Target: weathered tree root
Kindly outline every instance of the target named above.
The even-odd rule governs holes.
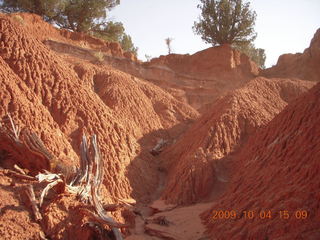
[[[35,220],[39,223],[41,222],[42,218],[42,216],[37,205],[37,202],[35,196],[34,190],[32,185],[28,185],[26,189],[26,192],[28,197],[34,214]]]
[[[123,224],[115,222],[111,216],[105,211],[102,205],[98,199],[99,190],[103,180],[103,172],[104,174],[103,165],[99,149],[96,136],[94,134],[91,139],[91,145],[93,156],[94,157],[90,157],[88,144],[85,136],[83,136],[81,147],[81,161],[79,173],[74,179],[71,184],[78,187],[78,194],[80,198],[85,201],[89,201],[94,207],[96,213],[91,212],[91,216],[94,218],[95,222],[103,223],[111,227],[114,234],[116,240],[123,240],[119,227],[128,227],[128,225]]]
[[[95,226],[99,225],[99,228],[104,229],[105,224],[110,227],[116,240],[124,240],[119,228],[129,227],[129,225],[116,222],[104,208],[99,199],[99,192],[103,179],[104,170],[99,148],[97,143],[97,139],[94,134],[91,139],[91,143],[89,148],[85,135],[83,136],[81,146],[80,167],[69,185],[66,184],[64,175],[52,173],[43,168],[44,173],[40,173],[35,177],[29,176],[20,167],[15,167],[17,171],[6,169],[2,170],[9,175],[24,180],[42,182],[47,182],[48,184],[42,191],[39,201],[40,208],[44,200],[50,189],[56,187],[61,186],[59,193],[66,191],[77,195],[81,201],[88,204],[82,211],[87,214],[92,221],[88,222],[88,226]],[[7,115],[11,125],[11,130],[0,123],[0,139],[10,143],[11,148],[9,150],[15,155],[14,150],[21,154],[35,156],[50,163],[53,156],[45,147],[40,138],[35,134],[26,130],[21,135],[19,127],[16,127],[10,115]],[[37,203],[32,185],[28,185],[26,192],[30,202],[35,219],[42,228],[42,216]],[[118,207],[117,205],[108,205],[111,210]],[[45,167],[51,164],[44,164]]]
[[[34,169],[33,173],[39,172],[40,170],[45,169],[50,170],[50,161],[52,160],[53,156],[46,148],[40,138],[36,134],[31,131],[24,129],[20,131],[20,128],[14,124],[14,122],[9,114],[6,115],[8,116],[4,119],[5,123],[0,123],[0,149],[4,150],[9,153],[12,158],[17,159],[27,159],[24,161],[18,164],[24,168]]]
[[[37,181],[36,178],[25,174],[19,173],[9,169],[2,169],[3,173],[9,176],[20,179],[24,180],[33,181]]]

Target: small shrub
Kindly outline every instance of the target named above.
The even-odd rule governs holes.
[[[104,54],[100,51],[96,52],[94,52],[93,55],[97,60],[97,61],[102,62],[104,61]]]

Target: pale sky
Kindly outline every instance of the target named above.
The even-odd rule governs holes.
[[[145,60],[145,54],[155,57],[167,54],[167,49],[164,38],[173,38],[172,45],[173,53],[185,54],[187,53],[192,54],[196,52],[211,47],[202,41],[200,36],[194,34],[192,30],[193,23],[199,18],[200,10],[196,7],[200,0],[121,0],[121,4],[112,10],[109,14],[110,18],[115,21],[120,21],[123,23],[127,33],[130,34],[135,45],[139,48],[138,55],[138,59]],[[265,49],[267,57],[266,66],[269,67],[275,64],[280,54],[287,53],[292,53],[301,52],[308,47],[313,36],[317,29],[320,28],[320,0],[251,0],[251,9],[256,10],[257,16],[255,30],[259,34],[255,42],[256,47]]]

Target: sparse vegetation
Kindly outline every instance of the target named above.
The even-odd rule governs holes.
[[[239,46],[235,45],[234,48],[245,54],[250,57],[250,59],[256,63],[257,65],[263,69],[265,68],[265,61],[266,59],[265,50],[261,48],[255,48],[255,47],[252,43],[241,46]]]
[[[21,24],[24,24],[24,18],[23,20],[22,16],[18,15],[13,15],[12,18],[13,19]]]
[[[134,46],[133,42],[132,41],[131,36],[125,33],[125,29],[122,23],[120,22],[116,22],[110,21],[106,23],[99,26],[100,27],[94,30],[95,31],[90,31],[90,34],[96,37],[103,39],[107,41],[118,42],[120,43],[123,50],[127,52],[131,52],[136,56],[137,56],[138,48]]]
[[[152,57],[151,55],[145,54],[146,61],[149,62],[151,61]]]
[[[93,55],[96,59],[98,62],[103,62],[104,60],[104,54],[100,51],[95,51],[93,54]]]
[[[138,48],[134,46],[133,42],[132,41],[131,36],[126,34],[127,33],[123,33],[122,37],[121,38],[120,44],[121,44],[123,50],[131,52],[136,56],[137,56],[138,50]]]

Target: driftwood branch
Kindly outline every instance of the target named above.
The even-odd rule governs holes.
[[[106,221],[103,219],[98,215],[92,211],[86,208],[80,208],[80,211],[84,213],[89,216],[91,220],[102,225],[107,225],[112,228],[122,228],[129,227],[129,224],[125,224],[116,222],[114,220],[110,221]]]
[[[155,156],[160,154],[167,143],[167,141],[163,139],[160,139],[157,143],[155,147],[152,149],[151,149],[150,153]]]
[[[31,152],[38,154],[36,155],[41,155],[43,156],[50,161],[53,157],[53,155],[48,151],[39,137],[33,132],[31,132],[27,130],[26,129],[23,133],[24,142]]]
[[[123,207],[125,206],[121,204],[105,204],[107,205],[103,205],[104,210],[107,211],[113,212],[118,210]]]
[[[100,153],[97,142],[96,136],[94,135],[91,140],[94,154],[93,170],[94,174],[95,172],[92,184],[91,193],[93,204],[98,215],[105,223],[111,226],[113,225],[112,230],[117,240],[123,239],[120,231],[116,225],[117,223],[113,219],[104,209],[101,203],[98,199],[98,195],[100,186],[103,180],[103,164],[101,160]]]

